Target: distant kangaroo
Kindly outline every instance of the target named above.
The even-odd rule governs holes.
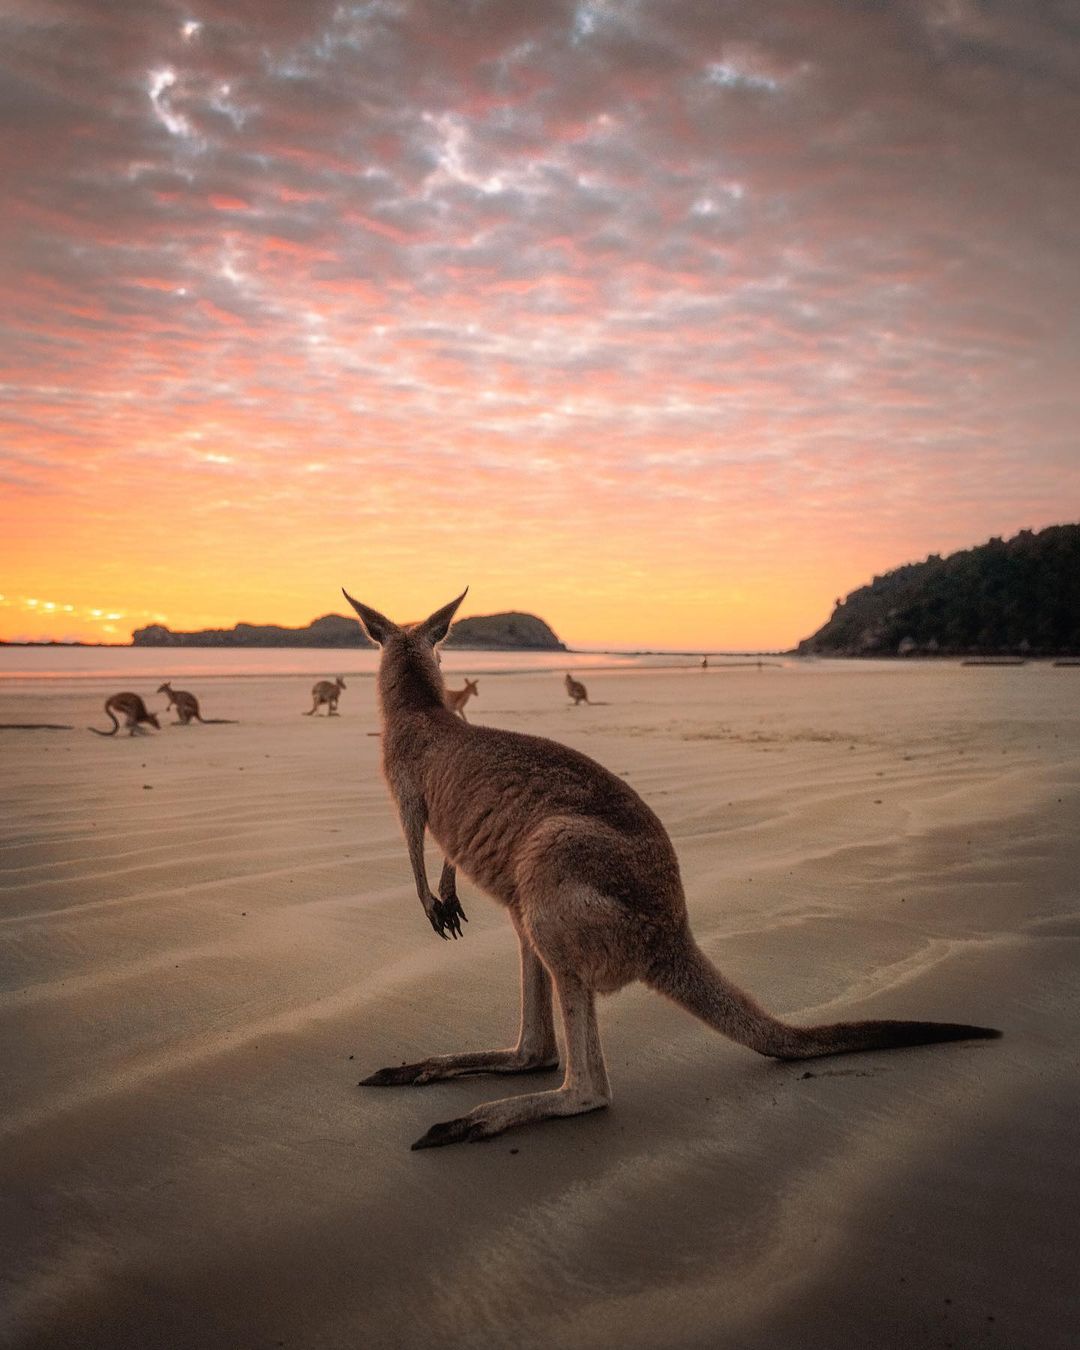
[[[526,1073],[558,1066],[551,987],[558,992],[566,1054],[565,1076],[560,1088],[484,1103],[460,1118],[434,1125],[412,1147],[422,1148],[490,1137],[516,1125],[606,1107],[611,1094],[596,1021],[595,998],[639,979],[724,1034],[766,1056],[788,1059],[1000,1035],[993,1029],[948,1023],[867,1021],[796,1027],[769,1014],[714,967],[690,932],[677,858],[664,825],[632,788],[598,763],[552,740],[463,722],[445,707],[445,691],[433,649],[445,636],[464,594],[417,625],[402,628],[345,593],[371,638],[382,647],[378,684],[383,723],[383,770],[400,815],[419,899],[433,928],[442,938],[461,935],[462,910],[456,891],[456,867],[506,908],[519,938],[522,985],[520,1031],[514,1048],[441,1056],[378,1070],[363,1085],[421,1084],[478,1072]],[[445,855],[438,898],[430,890],[424,864],[424,830],[428,828]]]
[[[109,697],[104,704],[104,710],[113,722],[112,731],[102,731],[91,726],[88,729],[102,736],[112,736],[118,733],[120,724],[116,716],[117,711],[123,716],[130,735],[145,734],[141,724],[148,723],[157,729],[161,728],[156,714],[149,712],[142,698],[137,694],[130,692],[120,692]]]
[[[565,684],[568,695],[573,699],[574,707],[578,706],[581,702],[590,703],[585,685],[579,681],[575,680],[568,672],[565,677]]]
[[[445,704],[450,711],[458,714],[465,721],[469,720],[465,717],[464,706],[472,695],[478,696],[478,682],[466,678],[465,687],[460,690],[445,689]]]
[[[168,698],[167,708],[175,706],[177,713],[176,725],[188,726],[193,719],[203,724],[214,725],[232,724],[230,719],[204,719],[201,715],[199,702],[195,695],[187,691],[175,691],[169,682],[164,682],[156,692],[166,694]]]
[[[341,690],[345,689],[345,682],[340,676],[333,681],[319,681],[312,687],[313,707],[303,715],[313,715],[319,706],[325,703],[328,707],[328,716],[337,715],[337,705]]]

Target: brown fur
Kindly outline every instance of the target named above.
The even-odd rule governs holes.
[[[459,937],[464,916],[454,886],[457,867],[506,909],[520,939],[522,982],[521,1020],[517,1045],[505,1050],[440,1056],[375,1072],[365,1085],[420,1083],[478,1072],[519,1073],[554,1068],[557,1056],[551,988],[557,990],[566,1050],[566,1074],[561,1088],[485,1103],[459,1119],[434,1125],[414,1148],[485,1138],[530,1121],[606,1107],[611,1096],[595,1015],[595,998],[640,979],[727,1036],[767,1056],[790,1059],[1001,1034],[988,1028],[923,1022],[867,1021],[801,1028],[775,1018],[716,970],[690,933],[677,857],[663,824],[626,782],[577,751],[547,739],[465,723],[449,711],[433,647],[445,636],[462,596],[418,625],[404,629],[346,594],[369,634],[382,648],[378,685],[383,721],[383,768],[401,819],[419,899],[432,926],[443,937]],[[446,855],[437,898],[429,888],[422,852],[426,828]]]
[[[569,673],[565,673],[565,685],[567,693],[572,700],[575,707],[582,702],[589,703],[586,687],[583,683],[574,679]]]
[[[472,695],[478,696],[478,682],[466,678],[465,687],[460,690],[447,689],[444,691],[445,705],[450,711],[458,714],[463,720],[467,721],[464,711],[464,706]]]
[[[157,693],[165,693],[168,699],[167,708],[175,706],[177,713],[177,721],[173,724],[187,726],[194,720],[205,725],[214,725],[231,724],[231,719],[204,719],[201,714],[199,701],[195,695],[187,691],[177,691],[173,689],[170,682],[164,682],[158,689]]]
[[[165,693],[168,699],[167,708],[175,706],[177,714],[177,725],[187,725],[193,720],[202,721],[198,699],[188,691],[174,691],[168,681],[158,687],[158,693]]]
[[[149,724],[160,730],[160,725],[156,714],[149,712],[140,696],[131,692],[120,692],[109,697],[104,704],[104,710],[113,722],[112,731],[103,731],[92,727],[88,729],[102,736],[112,736],[118,733],[120,723],[115,715],[118,711],[125,719],[125,723],[130,735],[144,734],[142,724]]]
[[[328,709],[328,716],[337,715],[337,705],[341,690],[345,689],[345,681],[340,677],[336,677],[334,681],[319,681],[312,688],[313,705],[311,709],[306,711],[304,715],[313,715],[319,706],[326,704]]]

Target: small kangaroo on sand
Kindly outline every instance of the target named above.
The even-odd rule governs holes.
[[[319,706],[325,703],[328,707],[328,716],[337,715],[337,705],[341,690],[345,689],[345,682],[340,676],[333,681],[319,681],[312,687],[313,707],[303,715],[313,715]]]
[[[450,711],[458,714],[463,720],[467,721],[464,711],[464,706],[472,695],[478,696],[478,682],[466,678],[465,687],[461,690],[445,689],[445,704]]]
[[[145,734],[141,724],[148,723],[157,729],[161,728],[156,714],[150,712],[140,696],[131,692],[120,692],[109,697],[104,704],[104,710],[113,722],[112,731],[102,731],[91,726],[87,729],[103,736],[113,736],[118,732],[120,724],[116,716],[117,711],[123,716],[130,735]]]
[[[575,680],[568,672],[565,677],[565,684],[568,695],[573,699],[573,704],[576,708],[581,702],[590,703],[585,685],[579,681]]]
[[[193,719],[203,724],[212,725],[232,724],[230,719],[204,719],[201,714],[198,698],[190,692],[174,690],[169,682],[164,682],[156,692],[166,694],[168,698],[167,708],[175,706],[177,713],[177,720],[174,725],[188,726]]]
[[[464,916],[456,891],[456,868],[506,908],[521,945],[521,1026],[515,1047],[487,1052],[444,1055],[378,1071],[362,1081],[369,1086],[417,1084],[479,1072],[528,1073],[558,1066],[551,988],[557,990],[566,1052],[565,1076],[560,1088],[484,1103],[460,1118],[432,1126],[413,1149],[487,1138],[519,1124],[606,1107],[611,1094],[596,1021],[595,998],[639,979],[720,1032],[766,1056],[789,1059],[1001,1035],[988,1028],[933,1022],[864,1021],[797,1028],[771,1015],[715,968],[691,935],[677,858],[664,825],[632,788],[598,763],[550,739],[462,722],[448,710],[433,647],[445,637],[463,595],[417,625],[402,628],[345,593],[371,638],[383,648],[378,675],[384,774],[398,808],[420,903],[437,934],[459,937]],[[430,890],[424,864],[424,828],[428,828],[445,855],[438,898]]]

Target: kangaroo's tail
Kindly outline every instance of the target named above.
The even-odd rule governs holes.
[[[119,722],[111,708],[106,703],[105,710],[106,713],[112,721],[113,727],[111,731],[102,731],[94,727],[88,727],[87,729],[101,736],[113,736],[118,733],[119,726]]]
[[[748,994],[723,977],[696,944],[688,932],[674,953],[655,965],[645,982],[718,1031],[763,1055],[785,1060],[796,1060],[831,1055],[960,1040],[999,1038],[1002,1033],[997,1029],[961,1024],[922,1021],[870,1020],[801,1027],[788,1024],[767,1012]]]
[[[206,719],[202,718],[201,715],[197,715],[199,721],[204,724],[209,725],[214,725],[237,724],[236,719],[220,719],[222,718]]]

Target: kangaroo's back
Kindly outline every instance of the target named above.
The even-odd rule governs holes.
[[[116,734],[119,728],[119,723],[116,714],[120,713],[123,717],[130,734],[135,734],[136,730],[141,730],[141,724],[146,723],[160,730],[160,725],[156,714],[149,711],[140,695],[129,691],[123,691],[107,697],[103,709],[113,723],[112,730],[105,732],[93,727],[88,729],[100,735],[111,736]]]
[[[384,731],[385,772],[389,781],[410,775],[427,804],[429,830],[449,859],[491,895],[507,904],[515,903],[522,885],[561,867],[637,910],[685,912],[677,860],[666,829],[646,802],[623,780],[578,750],[543,737],[465,723],[448,713],[433,717],[419,736],[398,739]]]

